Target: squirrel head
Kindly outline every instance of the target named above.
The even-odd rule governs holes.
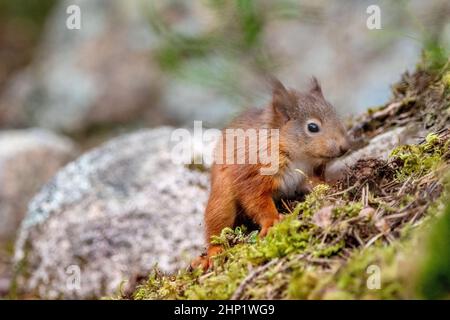
[[[272,123],[275,127],[280,129],[280,138],[284,148],[292,159],[308,159],[317,163],[325,163],[346,153],[350,149],[349,140],[346,130],[342,122],[339,118],[333,106],[328,102],[324,98],[321,87],[316,78],[312,78],[309,90],[305,92],[301,92],[294,90],[287,90],[280,81],[276,79],[272,79],[272,90],[273,88],[271,111],[271,118]]]

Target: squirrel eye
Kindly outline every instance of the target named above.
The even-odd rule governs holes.
[[[320,131],[319,125],[315,124],[317,123],[311,122],[307,124],[308,131],[310,131],[312,133],[316,133]]]

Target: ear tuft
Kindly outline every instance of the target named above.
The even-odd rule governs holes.
[[[312,77],[311,80],[311,82],[309,92],[314,95],[318,96],[323,97],[322,89],[319,82],[318,81],[316,77]]]

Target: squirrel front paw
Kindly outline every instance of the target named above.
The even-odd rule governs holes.
[[[280,214],[278,214],[278,215],[272,218],[264,220],[261,225],[261,229],[259,233],[259,236],[262,238],[266,236],[271,227],[280,221],[284,218],[284,215]]]
[[[207,253],[200,256],[195,259],[191,262],[190,266],[192,269],[201,268],[204,272],[213,267],[214,265],[213,260],[214,256],[216,256],[222,252],[223,252],[223,247],[219,245],[213,245],[208,248]]]

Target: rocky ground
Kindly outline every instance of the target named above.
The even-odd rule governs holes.
[[[375,153],[354,161],[337,184],[318,186],[304,201],[282,202],[278,207],[287,217],[273,229],[265,239],[259,239],[256,232],[248,232],[245,228],[225,229],[215,241],[224,245],[227,250],[216,259],[214,270],[204,274],[199,270],[179,272],[170,276],[156,268],[133,294],[121,297],[135,299],[368,299],[450,298],[450,257],[449,253],[450,193],[449,173],[450,155],[450,68],[448,63],[434,70],[422,63],[414,74],[405,74],[400,82],[393,86],[393,99],[384,106],[368,112],[355,121],[351,131],[356,138],[371,141],[377,136],[394,128],[405,128],[410,144],[397,146],[385,160]],[[378,284],[371,276],[377,272],[380,276]]]

